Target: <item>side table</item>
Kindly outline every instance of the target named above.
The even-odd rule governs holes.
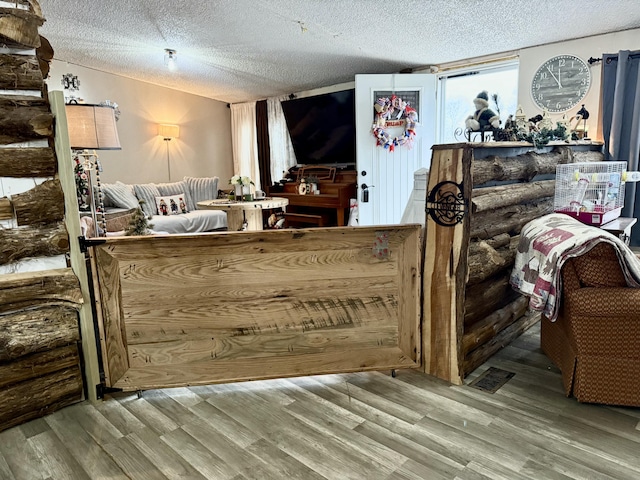
[[[606,224],[600,226],[600,228],[609,232],[617,236],[622,240],[628,245],[630,240],[631,232],[631,228],[636,224],[637,220],[636,218],[623,217],[619,217]]]
[[[208,200],[197,202],[197,209],[205,209],[224,210],[227,214],[227,225],[228,231],[249,230],[263,230],[262,210],[285,207],[289,203],[288,199],[279,197],[268,197],[262,200],[246,201],[237,201],[224,199]],[[246,228],[242,227],[246,222]]]

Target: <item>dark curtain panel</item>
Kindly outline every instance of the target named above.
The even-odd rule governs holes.
[[[628,171],[639,171],[640,153],[640,78],[638,74],[640,62],[640,51],[625,51],[614,54],[603,54],[602,81],[602,129],[605,145],[605,159],[615,161],[628,161]],[[625,205],[621,214],[626,217],[640,217],[640,189],[636,183],[628,182],[625,186]],[[635,225],[632,231],[631,246],[640,246],[640,226]]]
[[[262,190],[267,191],[267,188],[272,185],[270,161],[270,148],[268,127],[267,106],[267,100],[256,102],[256,123],[257,137],[258,159],[260,174],[260,183]]]

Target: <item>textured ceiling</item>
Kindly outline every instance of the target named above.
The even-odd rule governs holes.
[[[587,36],[640,27],[640,2],[636,0],[548,0],[532,1],[510,0],[349,0],[67,0],[39,0],[47,21],[40,31],[54,46],[56,59],[232,103],[253,100],[352,81],[356,73],[390,73],[426,65],[437,64]],[[178,57],[178,69],[172,72],[164,67],[164,48],[176,49]]]

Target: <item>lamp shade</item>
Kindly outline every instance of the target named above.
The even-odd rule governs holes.
[[[167,138],[179,138],[179,125],[162,124],[158,124],[158,135]]]
[[[110,106],[85,104],[69,104],[65,106],[70,144],[71,148],[78,149],[113,150],[121,149],[116,124],[114,108]]]

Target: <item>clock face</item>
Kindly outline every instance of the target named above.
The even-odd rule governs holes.
[[[590,85],[590,71],[588,66],[581,58],[571,55],[558,55],[548,60],[538,68],[531,83],[531,94],[534,101],[540,108],[545,108],[550,112],[564,112],[575,106],[585,97]]]

